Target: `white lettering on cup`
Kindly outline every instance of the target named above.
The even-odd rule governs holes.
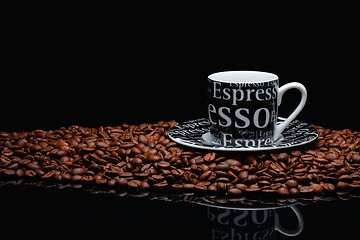
[[[269,124],[270,118],[270,113],[268,109],[266,108],[260,108],[256,110],[254,114],[254,118],[253,121],[255,126],[259,128],[263,128],[267,126]],[[261,126],[259,123],[259,116],[261,111],[265,111],[265,123]]]
[[[224,113],[224,109],[225,110],[230,114],[230,108],[226,107],[220,107],[218,113],[219,111],[219,116],[227,122],[223,124],[221,120],[218,121],[220,126],[225,127],[229,127],[232,123],[232,122],[231,118]]]
[[[240,120],[242,120],[244,124],[243,125],[239,125],[236,120],[235,123],[235,127],[238,128],[247,128],[250,124],[250,120],[239,112],[244,111],[248,114],[249,114],[249,109],[245,108],[238,108],[235,112],[235,116]]]

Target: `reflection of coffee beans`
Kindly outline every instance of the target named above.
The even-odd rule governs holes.
[[[282,152],[262,152],[238,155],[229,154],[221,152],[203,152],[182,147],[171,141],[167,135],[168,129],[175,125],[175,121],[152,124],[130,125],[126,124],[116,127],[109,127],[89,128],[78,126],[63,127],[56,130],[39,130],[24,132],[0,132],[0,178],[23,178],[27,180],[36,179],[68,183],[72,181],[77,183],[99,185],[110,188],[131,189],[181,189],[206,193],[219,192],[234,196],[259,193],[268,195],[273,194],[280,196],[327,192],[332,192],[336,190],[344,190],[360,189],[360,144],[360,133],[347,130],[336,131],[318,127],[319,137],[314,143],[303,148],[289,149]]]

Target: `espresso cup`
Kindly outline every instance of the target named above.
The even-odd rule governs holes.
[[[218,144],[225,147],[229,146],[236,147],[255,147],[270,146],[281,138],[283,130],[291,123],[304,107],[307,97],[307,92],[305,88],[302,84],[295,82],[289,83],[279,88],[279,79],[277,75],[268,72],[252,71],[227,71],[225,72],[220,72],[209,75],[207,88],[208,92],[208,105],[207,107],[210,124],[210,131],[213,143]],[[282,97],[285,92],[293,88],[300,90],[301,94],[301,100],[298,106],[288,118],[281,123],[277,123],[278,111],[278,107],[281,103]]]

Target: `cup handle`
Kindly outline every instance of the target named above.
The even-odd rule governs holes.
[[[295,206],[290,206],[291,208],[294,212],[295,213],[298,220],[298,225],[296,229],[292,230],[288,230],[283,227],[280,223],[278,213],[275,213],[275,229],[281,233],[287,236],[296,236],[302,232],[304,225],[304,223],[302,215],[299,209]]]
[[[278,96],[277,105],[279,106],[281,103],[283,95],[286,91],[292,88],[294,88],[300,90],[301,94],[301,99],[300,103],[294,111],[284,122],[280,124],[275,126],[274,131],[274,139],[275,141],[279,139],[283,131],[295,118],[301,111],[305,105],[307,98],[307,92],[305,87],[301,84],[297,82],[293,82],[284,85],[278,89]]]

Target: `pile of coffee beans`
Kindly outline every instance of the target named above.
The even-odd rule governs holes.
[[[168,130],[178,123],[174,121],[165,122],[161,121],[155,124],[146,124],[136,125],[122,124],[121,126],[92,128],[79,126],[62,127],[56,130],[38,130],[23,132],[0,132],[0,179],[34,179],[65,183],[80,183],[84,185],[94,185],[112,189],[121,189],[143,191],[171,189],[217,194],[223,193],[234,196],[258,193],[264,195],[269,194],[282,196],[332,192],[336,190],[353,190],[360,189],[360,133],[346,129],[337,131],[315,126],[319,133],[319,138],[311,144],[301,148],[294,148],[269,152],[235,153],[199,151],[179,145],[168,138]]]

